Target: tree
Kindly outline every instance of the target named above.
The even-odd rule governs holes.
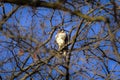
[[[53,80],[73,80],[71,79],[78,80],[115,80],[120,79],[120,21],[120,1],[118,0],[60,0],[26,0],[22,1],[18,0],[0,0],[0,57],[0,77],[4,80],[8,79],[12,80],[16,79],[17,80],[48,80],[46,79]],[[69,39],[67,43],[65,44],[63,48],[68,47],[67,55],[65,56],[61,55],[57,45],[55,42],[55,36],[59,28],[61,28],[65,30],[67,34]]]

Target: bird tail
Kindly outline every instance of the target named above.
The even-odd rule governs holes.
[[[67,51],[65,49],[63,52],[64,57],[65,56],[67,55]]]

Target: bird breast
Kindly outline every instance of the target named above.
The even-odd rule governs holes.
[[[58,40],[56,40],[59,45],[63,45],[65,42],[63,39],[59,38],[56,39]]]
[[[58,33],[56,36],[56,42],[57,42],[59,46],[61,46],[65,44],[66,33]]]
[[[59,33],[58,36],[59,40],[60,38],[64,40],[65,40],[66,36],[66,33]]]

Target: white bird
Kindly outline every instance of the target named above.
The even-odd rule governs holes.
[[[68,40],[66,32],[62,29],[58,31],[55,37],[56,41],[56,44],[57,42],[59,49],[58,47],[59,52],[60,50],[63,51],[63,54],[66,55],[66,52],[67,48],[65,47],[64,49],[63,47],[67,42]],[[63,49],[62,50],[62,48],[63,48]]]

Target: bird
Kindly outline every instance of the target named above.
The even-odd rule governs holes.
[[[66,47],[68,46],[64,47],[65,45],[68,41],[67,33],[66,33],[64,29],[60,29],[60,31],[59,29],[56,35],[55,34],[55,39],[58,46],[58,51],[64,52],[62,53],[65,55],[66,55],[68,47]]]

